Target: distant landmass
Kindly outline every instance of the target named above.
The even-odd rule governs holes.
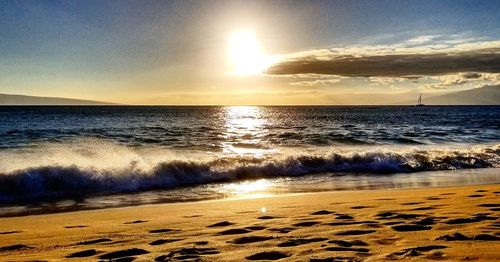
[[[442,94],[434,94],[426,93],[422,94],[422,102],[426,105],[500,105],[500,85],[488,86],[467,90]],[[396,94],[340,94],[327,96],[321,104],[327,105],[416,105],[420,93],[412,92]],[[119,105],[114,103],[98,101],[50,97],[43,97],[20,95],[4,94],[0,94],[0,105]]]
[[[495,86],[487,86],[468,90],[442,93],[422,93],[422,103],[426,105],[500,105],[500,85]],[[324,104],[337,105],[416,105],[420,94],[414,91],[409,92],[395,93],[376,93],[364,94],[360,93],[354,94],[337,94],[326,97]]]
[[[28,96],[24,95],[0,94],[0,105],[114,105],[114,103],[103,102],[99,101],[85,100],[65,98],[49,97]]]
[[[423,99],[423,104],[428,105],[500,105],[500,85],[495,86],[488,86],[462,91],[455,92],[442,95],[434,96],[426,99],[424,94],[422,97]]]

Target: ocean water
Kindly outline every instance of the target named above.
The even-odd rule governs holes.
[[[242,195],[323,190],[361,189],[500,182],[500,106],[456,106],[296,107],[128,107],[103,106],[99,107],[0,107],[0,215],[52,209],[58,211],[63,210],[167,202],[200,200]]]

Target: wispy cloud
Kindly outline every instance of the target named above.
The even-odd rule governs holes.
[[[328,86],[337,83],[341,81],[341,78],[334,78],[330,79],[320,79],[308,81],[304,81],[294,82],[290,83],[290,85],[297,86]]]
[[[369,80],[370,83],[377,85],[387,85],[402,82],[403,82],[409,79],[406,78],[398,77],[370,77]]]
[[[469,72],[467,73],[462,73],[450,75],[433,76],[428,78],[430,79],[438,81],[437,83],[427,84],[423,86],[423,89],[447,89],[450,87],[463,85],[471,83],[483,83],[477,86],[479,87],[485,84],[490,85],[500,85],[500,74],[496,73],[495,74],[489,73],[485,73]]]
[[[429,42],[438,37],[440,36],[438,35],[425,35],[421,36],[418,36],[410,39],[406,42],[413,44],[421,44]]]

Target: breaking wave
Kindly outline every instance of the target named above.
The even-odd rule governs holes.
[[[84,150],[78,152],[87,157],[92,156],[91,164],[83,165],[68,153],[62,153],[64,161],[47,162],[32,161],[31,166],[9,170],[0,170],[0,203],[32,201],[99,194],[107,194],[173,188],[183,186],[261,178],[296,176],[324,173],[341,174],[389,174],[439,170],[446,170],[476,168],[500,167],[500,144],[457,149],[409,148],[396,150],[372,149],[362,151],[297,154],[262,156],[221,156],[203,160],[197,157],[178,159],[151,161],[146,165],[127,153],[114,150],[108,154],[121,156],[121,161],[111,161],[116,165],[110,166],[99,164],[107,161],[103,156]],[[45,154],[51,151],[46,149]]]

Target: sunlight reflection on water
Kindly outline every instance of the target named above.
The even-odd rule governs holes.
[[[263,143],[263,137],[265,137],[268,131],[265,127],[268,121],[262,108],[254,106],[230,106],[224,108],[225,127],[226,131],[224,135],[223,152],[227,154],[246,155],[261,156],[270,151]]]

